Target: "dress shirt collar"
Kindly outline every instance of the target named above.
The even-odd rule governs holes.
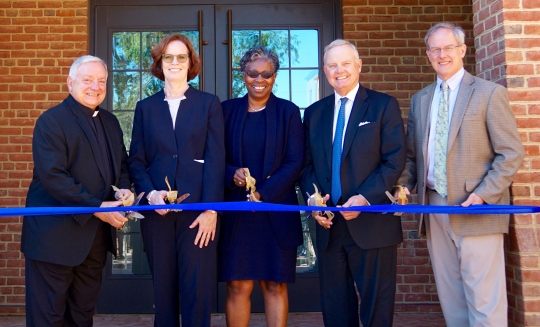
[[[358,83],[355,88],[354,88],[345,96],[348,100],[348,102],[354,103],[355,98],[359,88],[360,84]],[[334,90],[335,98],[335,107],[339,108],[341,104],[341,103],[340,99],[344,97],[340,95],[335,91]]]
[[[459,86],[464,75],[465,71],[463,67],[461,69],[446,81],[451,91],[455,91]],[[442,80],[438,75],[437,77],[437,82],[436,89],[440,91]]]
[[[77,105],[77,106],[84,115],[88,117],[95,117],[98,115],[99,111],[99,107],[96,107],[95,110],[85,106],[80,103],[73,98],[72,95],[69,95]]]

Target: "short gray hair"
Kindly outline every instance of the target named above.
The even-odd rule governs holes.
[[[279,61],[278,55],[273,51],[263,46],[258,46],[250,49],[244,54],[240,61],[240,68],[243,73],[245,71],[248,64],[260,58],[266,59],[273,65],[275,74],[277,72],[280,66]]]
[[[324,50],[324,54],[323,61],[324,65],[326,62],[327,52],[333,48],[339,46],[346,45],[350,47],[355,55],[356,59],[360,59],[359,56],[358,50],[355,45],[348,41],[341,39],[336,39],[325,47]]]
[[[80,57],[79,57],[72,63],[68,76],[73,80],[75,80],[77,75],[77,71],[80,65],[91,62],[97,62],[102,63],[108,76],[107,66],[103,60],[97,57],[90,55],[84,55]]]
[[[440,22],[442,23],[438,23],[430,28],[424,38],[425,43],[428,50],[429,50],[429,46],[428,41],[429,37],[438,30],[442,28],[448,29],[452,30],[457,41],[459,46],[465,43],[465,33],[463,29],[459,26],[453,23],[449,22]]]

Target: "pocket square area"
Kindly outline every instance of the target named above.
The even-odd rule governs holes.
[[[362,126],[366,125],[370,123],[369,121],[363,121],[365,122],[360,122],[358,126],[360,126],[358,127]]]

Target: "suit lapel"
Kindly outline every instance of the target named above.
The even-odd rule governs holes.
[[[342,162],[345,157],[350,149],[354,139],[358,126],[362,119],[364,117],[369,106],[369,104],[366,100],[368,96],[365,88],[360,85],[354,101],[351,113],[347,124],[347,128],[343,145],[342,157]]]
[[[245,120],[247,116],[248,99],[246,94],[241,100],[241,105],[235,109],[234,118],[233,143],[235,145],[233,148],[233,156],[234,162],[238,163],[241,167],[243,166],[242,155],[242,140],[243,128]]]
[[[427,158],[429,135],[431,115],[431,106],[433,98],[436,82],[427,87],[424,94],[420,98],[420,104],[419,108],[420,112],[420,130],[422,134],[422,150],[424,166],[426,166],[427,162]]]
[[[95,159],[95,164],[98,168],[100,172],[102,179],[105,180],[105,174],[101,167],[102,157],[101,149],[99,147],[98,141],[92,129],[83,113],[82,113],[78,107],[78,105],[74,99],[70,97],[68,103],[70,107],[72,112],[76,117],[77,123],[83,131],[90,144],[93,155],[94,161]]]
[[[450,124],[448,136],[447,153],[451,148],[456,138],[468,105],[471,97],[474,90],[474,85],[473,87],[474,80],[469,73],[465,72],[459,89]]]
[[[323,153],[326,154],[327,162],[329,169],[331,169],[332,146],[333,132],[334,109],[335,105],[335,95],[331,95],[326,102],[321,114],[322,118],[320,121],[322,122],[321,135],[323,142],[324,149]]]
[[[275,145],[277,126],[277,103],[276,98],[272,93],[266,105],[265,113],[266,117],[266,141],[264,163],[264,167],[263,171],[265,176],[266,176],[270,173],[273,166],[274,161],[275,149]]]

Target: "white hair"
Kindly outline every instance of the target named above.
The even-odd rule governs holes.
[[[323,60],[324,64],[326,62],[327,52],[333,48],[339,46],[346,45],[350,47],[355,55],[356,59],[359,59],[359,54],[357,49],[355,45],[348,41],[341,39],[336,39],[325,47],[324,50],[324,55]]]
[[[83,55],[75,60],[72,64],[68,75],[72,80],[75,80],[77,75],[77,71],[80,65],[91,62],[97,62],[102,63],[108,76],[107,67],[107,66],[103,60],[97,57],[90,55]]]
[[[465,43],[465,33],[463,29],[459,26],[453,23],[449,22],[442,22],[435,25],[430,28],[425,36],[424,40],[427,48],[429,51],[429,46],[428,41],[430,36],[438,30],[442,28],[448,29],[452,31],[457,41],[459,46]]]

